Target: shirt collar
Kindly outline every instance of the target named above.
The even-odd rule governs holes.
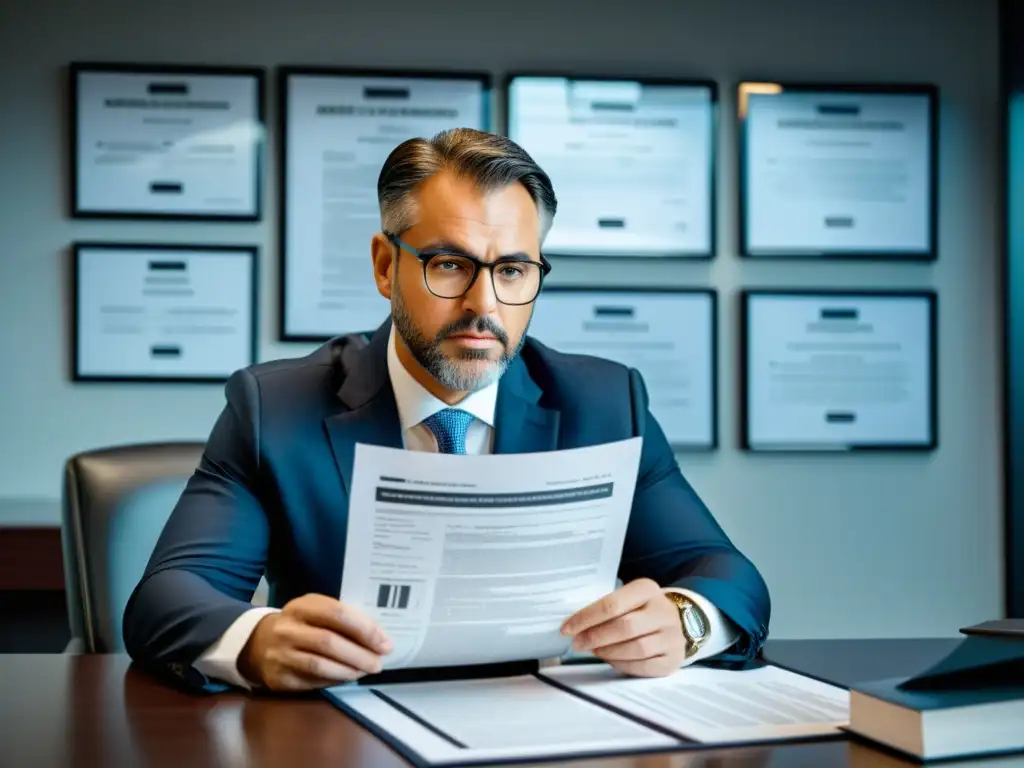
[[[437,398],[424,388],[406,369],[398,357],[396,347],[396,332],[393,324],[389,336],[387,355],[388,372],[395,398],[401,424],[403,431],[410,429],[435,413],[451,406]],[[455,406],[469,413],[476,419],[493,428],[497,397],[498,383],[494,382],[484,388],[471,393]]]

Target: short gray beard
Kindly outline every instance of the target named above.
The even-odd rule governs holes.
[[[521,349],[526,337],[525,329],[519,343],[514,351],[509,350],[507,333],[487,317],[469,318],[441,329],[435,339],[429,340],[417,329],[396,285],[392,310],[392,320],[396,330],[419,365],[447,389],[458,392],[473,392],[483,389],[499,380]],[[503,351],[498,360],[491,363],[484,370],[471,372],[466,370],[442,351],[440,343],[452,333],[474,330],[480,333],[490,333],[496,336],[503,345]],[[464,360],[475,360],[488,359],[485,350],[466,349],[459,356]]]

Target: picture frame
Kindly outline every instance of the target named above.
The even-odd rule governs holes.
[[[746,289],[740,293],[740,444],[745,451],[810,453],[867,451],[930,452],[939,446],[938,357],[938,295],[934,290],[818,289]],[[897,321],[918,323],[914,329],[896,328]],[[902,301],[904,314],[898,318],[895,310]],[[848,368],[848,381],[842,381],[842,366]],[[775,302],[775,317],[764,308]],[[763,304],[755,319],[757,301]],[[899,404],[905,394],[908,404]]]
[[[262,220],[265,141],[264,93],[266,77],[262,68],[243,67],[74,61],[69,66],[69,126],[70,162],[69,207],[72,218],[146,220],[253,222]]]
[[[864,83],[747,81],[737,84],[739,253],[744,258],[929,262],[938,259],[939,87],[926,83]],[[769,104],[780,99],[763,118],[754,118],[755,104]],[[821,138],[827,128],[836,134],[832,140]],[[808,134],[806,141],[800,138],[801,129]]]
[[[256,363],[258,345],[258,248],[253,245],[185,244],[136,242],[78,241],[71,247],[71,377],[74,382],[194,383],[224,382],[237,370]]]

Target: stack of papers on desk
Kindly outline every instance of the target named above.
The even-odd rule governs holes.
[[[732,744],[835,736],[848,721],[848,691],[769,665],[741,672],[690,666],[666,678],[645,679],[624,677],[602,663],[548,668],[538,674],[493,679],[387,684],[376,686],[342,685],[324,691],[330,700],[418,766],[453,765],[476,762],[563,758],[675,750],[698,744]]]

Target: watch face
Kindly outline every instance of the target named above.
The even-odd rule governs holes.
[[[687,606],[683,612],[683,622],[688,635],[695,640],[700,640],[707,634],[707,625],[701,613],[692,606]]]

